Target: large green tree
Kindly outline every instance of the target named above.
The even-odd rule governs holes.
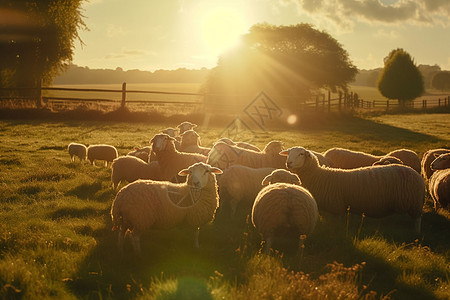
[[[7,15],[9,22],[0,22],[0,60],[0,87],[37,87],[42,80],[49,83],[55,75],[67,68],[72,59],[74,48],[74,43],[78,41],[82,43],[78,31],[87,28],[84,22],[81,7],[82,0],[12,0],[0,5],[0,17]]]
[[[398,99],[400,105],[405,106],[406,103],[422,95],[424,91],[424,85],[423,76],[411,57],[405,50],[399,48],[391,51],[384,61],[384,68],[381,73],[377,85],[379,90],[382,95],[389,99]]]
[[[206,92],[211,94],[210,99],[220,102],[231,101],[239,97],[227,97],[222,95],[254,95],[263,90],[276,97],[285,104],[294,107],[298,100],[303,100],[319,88],[326,88],[333,91],[340,90],[346,90],[348,83],[352,81],[357,73],[357,69],[350,60],[347,51],[332,37],[326,32],[317,30],[308,24],[300,24],[289,26],[277,26],[266,24],[257,24],[250,28],[249,33],[243,36],[241,45],[233,50],[220,56],[216,67],[212,69],[206,84]]]
[[[445,90],[449,90],[450,88],[450,72],[448,71],[442,71],[435,73],[434,76],[433,75],[431,82],[432,87],[443,91]]]

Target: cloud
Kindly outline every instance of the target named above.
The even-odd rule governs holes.
[[[107,27],[106,32],[107,36],[112,38],[113,37],[123,36],[126,35],[126,31],[120,26],[117,26],[113,24],[109,24]]]
[[[156,53],[147,51],[142,49],[124,49],[120,52],[115,52],[105,55],[105,59],[128,59],[135,58],[152,55],[156,55]]]
[[[352,29],[357,20],[369,23],[393,24],[402,23],[429,25],[439,25],[445,27],[450,27],[450,1],[446,0],[399,0],[395,1],[369,0],[279,0],[282,6],[288,1],[296,4],[301,13],[305,13],[316,19],[322,19],[322,21],[333,23],[342,29]]]
[[[378,29],[374,35],[375,38],[386,39],[396,39],[400,36],[399,35],[395,30],[386,31],[388,30]]]

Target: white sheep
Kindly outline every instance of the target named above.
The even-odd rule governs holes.
[[[196,124],[186,121],[184,122],[183,122],[178,125],[177,126],[180,135],[186,131],[191,129],[195,129],[197,126]]]
[[[174,128],[171,127],[161,130],[161,133],[163,133],[175,138],[176,137],[178,136],[178,130],[179,132],[178,128]]]
[[[161,180],[177,181],[181,179],[177,177],[179,171],[188,167],[195,163],[200,162],[206,162],[207,157],[203,155],[194,153],[189,153],[179,152],[175,147],[174,143],[175,139],[166,134],[156,134],[150,142],[152,145],[152,151],[155,153],[161,169]]]
[[[301,185],[301,182],[299,178],[296,174],[284,169],[276,169],[273,171],[263,179],[262,183],[261,183],[263,186],[276,183],[286,183],[290,184]]]
[[[434,169],[433,171],[430,166],[432,162],[436,159],[435,154],[439,155],[442,154],[446,153],[450,153],[450,149],[440,148],[438,149],[432,149],[425,152],[422,158],[421,163],[421,172],[425,179],[429,179],[432,175],[434,173]]]
[[[271,141],[266,146],[263,151],[259,152],[254,151],[227,144],[223,142],[216,142],[209,153],[207,162],[211,165],[219,168],[223,170],[233,165],[242,165],[254,168],[263,168],[267,167],[278,168],[284,168],[285,158],[278,154],[282,149],[282,145],[280,141]]]
[[[180,151],[188,153],[198,153],[207,156],[211,148],[202,147],[201,144],[200,137],[198,133],[191,129],[186,131],[180,135],[181,139],[180,144]]]
[[[90,145],[87,149],[87,157],[89,161],[90,161],[92,165],[95,165],[95,160],[101,160],[105,161],[105,166],[107,166],[108,162],[112,162],[114,159],[118,157],[118,153],[116,148],[114,146],[110,145],[100,144],[96,144],[98,145]]]
[[[395,157],[401,160],[403,164],[412,168],[420,174],[420,159],[417,154],[413,151],[408,149],[400,149],[392,151],[385,155],[381,156],[373,155],[363,152],[340,148],[332,148],[323,153],[324,157],[330,160],[333,168],[348,169],[353,169],[370,166],[377,161],[385,156],[390,156]]]
[[[242,148],[252,150],[259,152],[261,152],[261,149],[254,145],[246,142],[235,142],[228,138],[224,137],[218,140],[219,141],[223,142],[229,145],[233,145]]]
[[[317,158],[309,151],[301,147],[294,147],[279,154],[287,156],[286,167],[300,177],[303,186],[309,190],[314,197],[320,209],[336,214],[344,215],[348,206],[351,212],[362,213],[370,217],[383,217],[395,213],[407,213],[412,217],[416,231],[420,233],[421,218],[425,192],[424,181],[420,175],[410,167],[395,164],[391,165],[375,166],[347,170],[343,169],[328,168],[319,166]]]
[[[429,191],[432,198],[434,202],[434,207],[436,211],[440,207],[450,210],[450,153],[444,153],[446,154],[436,155],[436,159],[431,163],[431,168],[434,172],[429,179]]]
[[[399,164],[403,165],[404,163],[399,159],[395,157],[391,156],[384,156],[377,161],[372,164],[373,166],[378,165],[384,165],[395,164]]]
[[[272,168],[252,168],[240,165],[233,165],[223,171],[223,174],[218,178],[220,205],[220,215],[235,217],[237,208],[239,207],[239,211],[250,213],[255,197],[261,189],[261,183],[264,178],[273,171],[276,169]]]
[[[145,162],[139,158],[134,156],[126,155],[128,156],[121,156],[113,160],[111,167],[112,168],[111,177],[112,184],[114,189],[118,189],[117,188],[120,182],[124,180],[128,182],[132,182],[141,179],[145,179],[160,180],[161,176],[161,172],[160,167],[158,162],[151,162],[149,163]]]
[[[134,150],[127,153],[128,156],[134,156],[139,158],[146,162],[149,162],[150,157],[151,147],[149,146],[145,146],[143,147],[135,147],[135,149]]]
[[[76,143],[70,143],[68,146],[68,150],[69,154],[71,157],[71,161],[73,162],[75,161],[75,157],[78,157],[80,160],[80,162],[86,160],[87,152],[87,148],[84,144]]]
[[[300,237],[309,235],[313,232],[319,215],[316,201],[309,191],[297,184],[293,184],[280,182],[272,183],[281,179],[280,175],[284,176],[288,175],[289,182],[296,179],[299,183],[298,177],[292,173],[288,174],[282,171],[276,170],[274,174],[270,174],[263,180],[263,184],[271,183],[260,191],[255,200],[252,210],[252,223],[265,241],[263,251],[268,253],[275,238],[279,236],[284,236],[293,232],[297,242],[300,242],[300,247],[303,243],[304,239]]]
[[[179,172],[180,176],[187,176],[187,182],[180,184],[176,184],[164,181],[139,180],[129,184],[121,189],[117,194],[112,204],[111,214],[113,230],[119,230],[118,239],[119,252],[123,254],[123,245],[125,233],[130,236],[134,250],[137,254],[141,254],[140,239],[141,234],[150,229],[170,229],[182,224],[192,228],[195,232],[194,238],[195,246],[199,247],[198,239],[199,227],[213,220],[218,204],[217,184],[215,174],[221,174],[221,170],[202,163],[197,163]],[[172,199],[173,195],[184,198],[189,198],[192,204],[186,207],[178,206]]]

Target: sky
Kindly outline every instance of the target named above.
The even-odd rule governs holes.
[[[392,49],[402,48],[410,54],[417,65],[439,65],[442,70],[450,70],[450,0],[239,0],[90,0],[82,4],[82,11],[88,31],[83,30],[79,32],[83,44],[76,42],[73,60],[73,64],[94,69],[115,69],[119,67],[125,70],[135,69],[153,71],[160,69],[168,70],[182,68],[193,69],[212,68],[216,65],[218,56],[237,43],[239,36],[245,34],[252,25],[265,22],[274,25],[293,25],[301,23],[310,23],[316,30],[325,31],[337,40],[348,53],[351,61],[360,69],[383,68],[383,60]]]

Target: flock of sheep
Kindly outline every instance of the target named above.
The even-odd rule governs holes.
[[[295,232],[296,237],[307,236],[313,232],[320,210],[341,215],[349,211],[353,213],[363,213],[370,217],[382,217],[396,213],[406,213],[413,219],[415,231],[420,232],[423,205],[426,191],[424,182],[428,182],[428,190],[434,202],[435,209],[442,207],[450,210],[450,149],[437,149],[426,151],[421,160],[414,151],[402,149],[380,156],[334,147],[321,154],[298,146],[284,150],[280,141],[271,141],[261,150],[253,145],[222,138],[215,142],[211,148],[201,147],[199,134],[195,130],[197,125],[184,121],[175,128],[164,129],[150,140],[150,146],[134,149],[124,156],[119,156],[115,146],[101,144],[88,146],[76,143],[69,144],[68,150],[73,162],[77,156],[81,162],[87,158],[94,165],[96,160],[111,162],[111,179],[114,190],[123,181],[130,182],[118,191],[111,208],[113,229],[118,231],[119,252],[123,252],[124,237],[129,236],[136,254],[141,252],[140,235],[148,229],[167,229],[182,225],[194,228],[194,246],[198,247],[199,228],[213,220],[217,212],[230,219],[249,214],[253,224],[264,240],[264,251],[268,252],[277,236],[285,232]]]

